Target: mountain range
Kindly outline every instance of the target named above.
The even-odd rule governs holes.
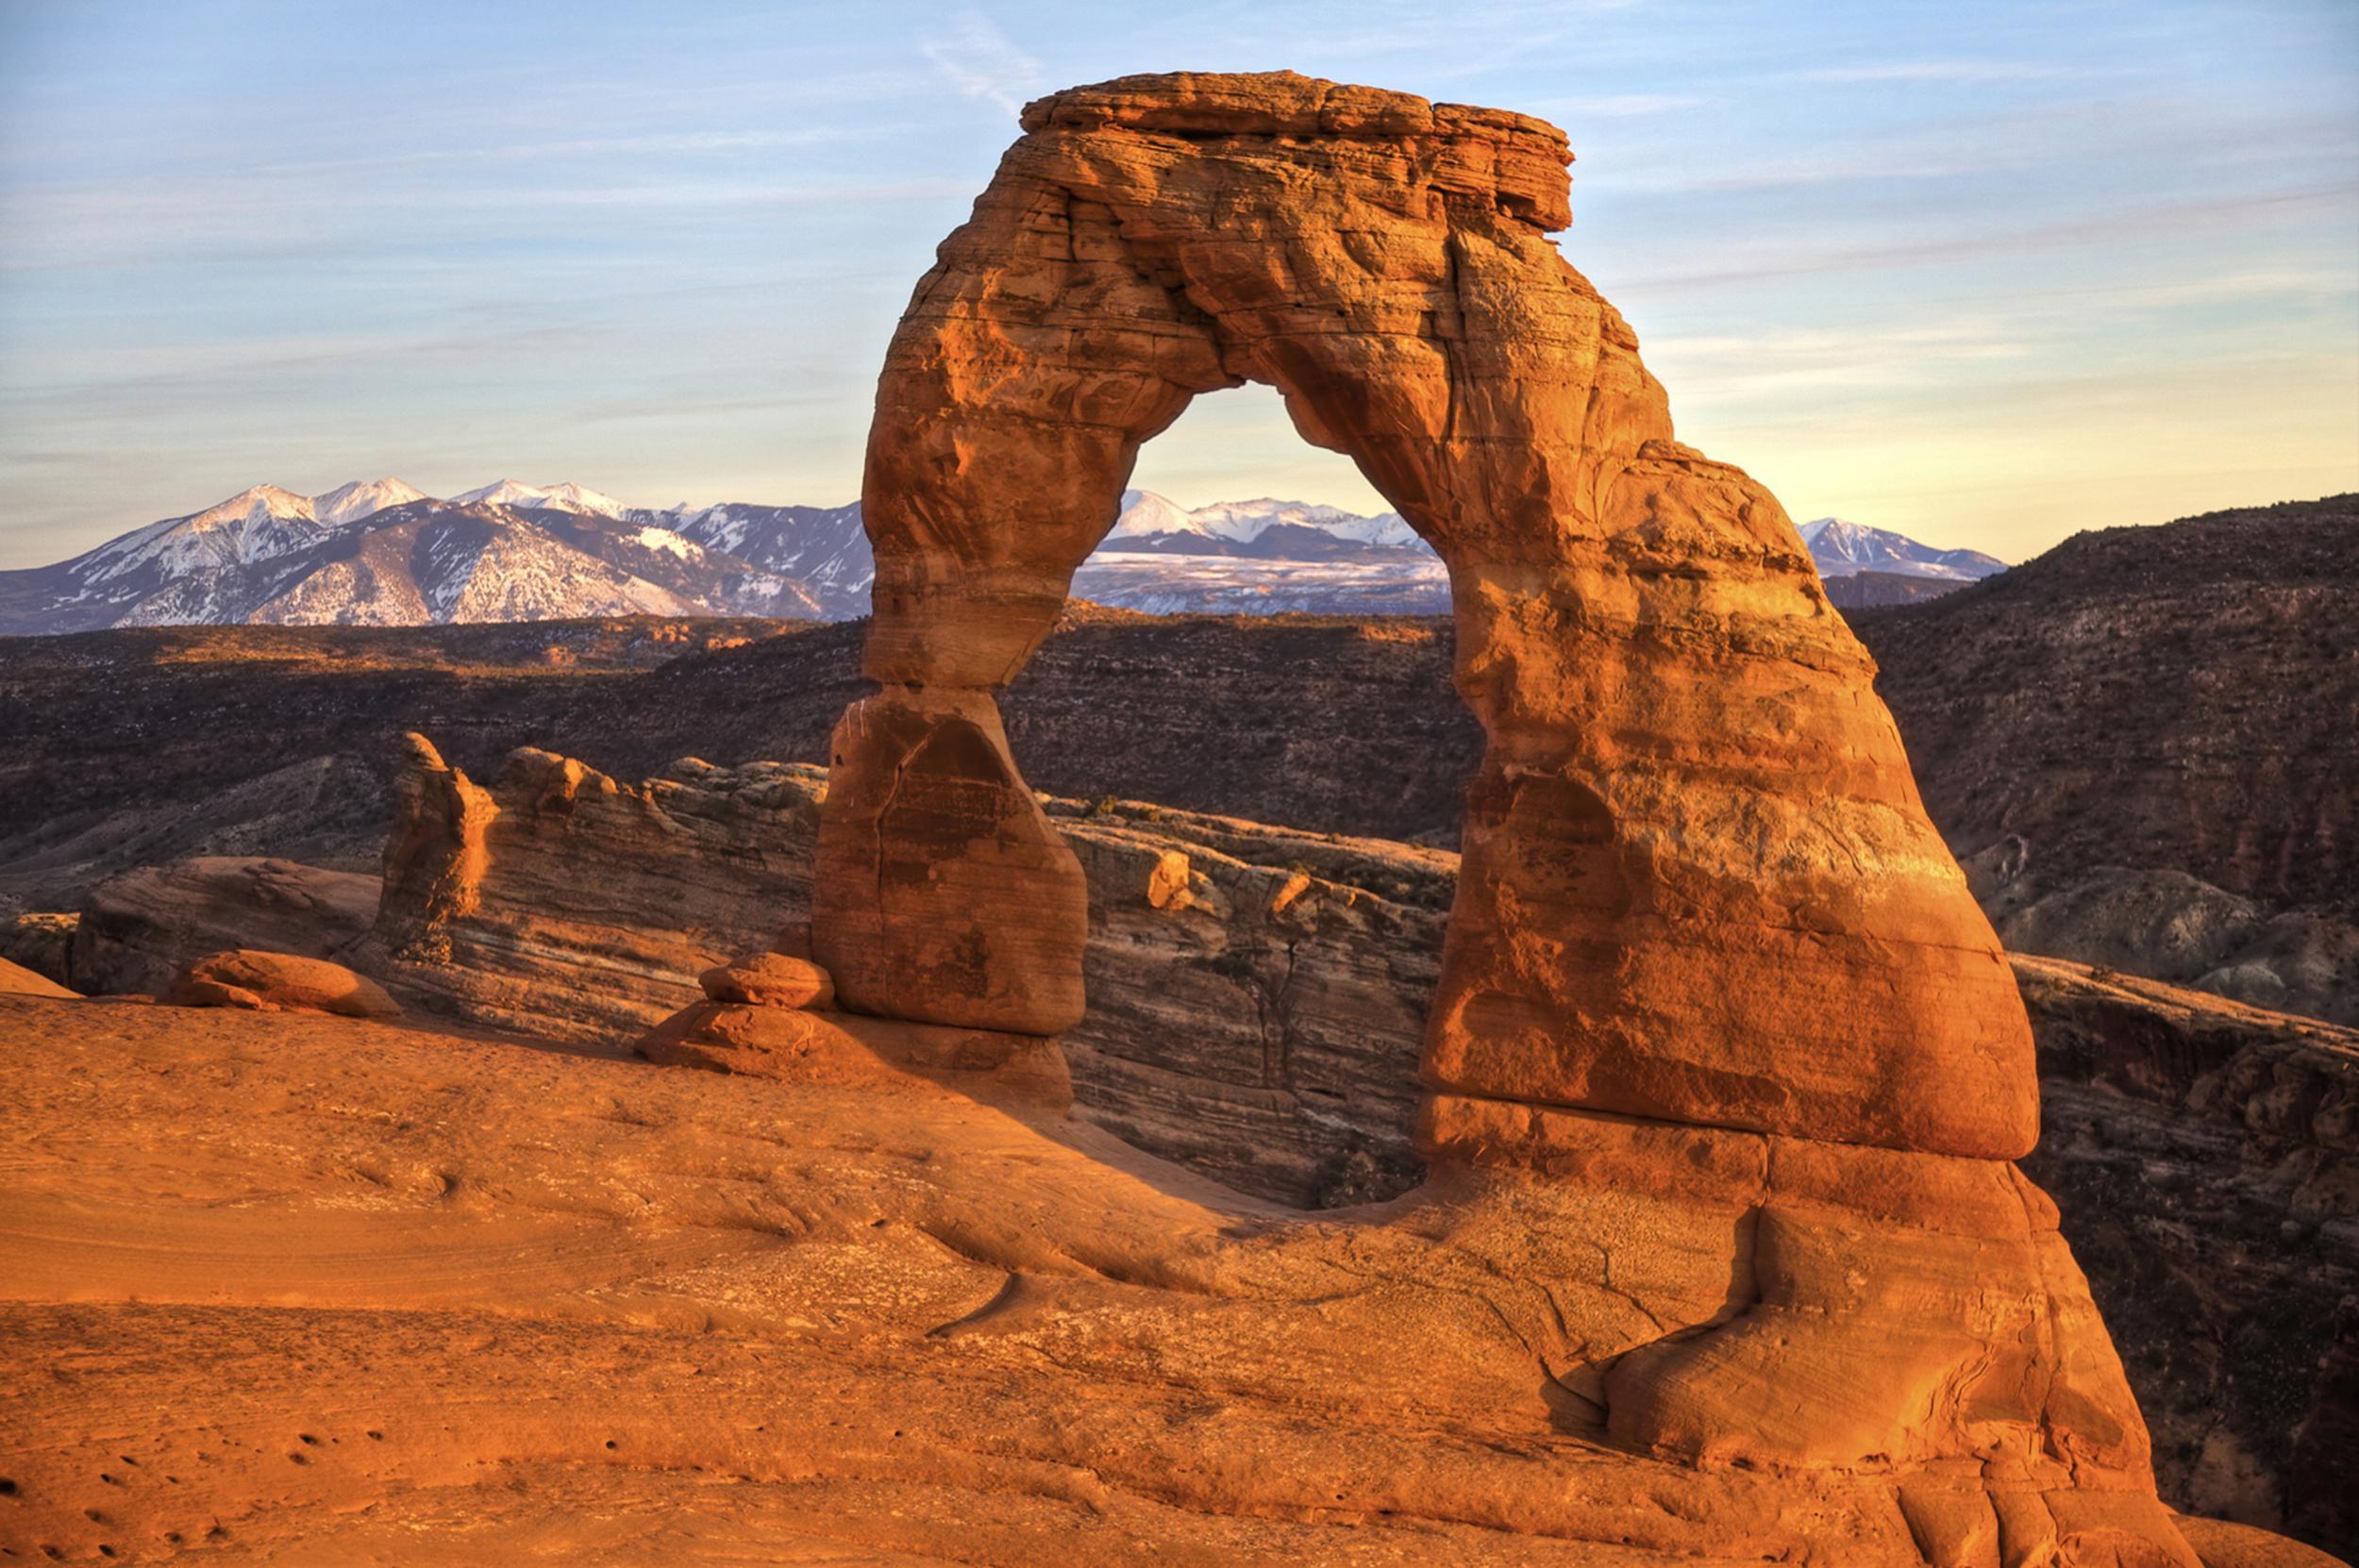
[[[866,613],[874,566],[858,503],[830,508],[735,503],[658,509],[635,507],[574,482],[530,486],[509,478],[440,499],[392,477],[307,496],[263,484],[201,510],[152,523],[54,566],[0,573],[0,634],[32,635],[172,624],[411,625],[572,618],[640,613],[838,620]],[[1153,492],[1129,490],[1109,538],[1075,575],[1076,596],[1146,612],[1441,613],[1448,608],[1447,575],[1436,554],[1397,512],[1364,516],[1332,507],[1263,497],[1187,509]],[[1883,604],[1951,589],[2005,568],[1979,552],[1934,549],[1898,534],[1827,517],[1799,530],[1838,605]]]

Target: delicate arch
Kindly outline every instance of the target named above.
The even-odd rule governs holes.
[[[1009,759],[995,700],[1056,621],[1075,570],[1112,526],[1138,449],[1200,392],[1256,379],[1276,386],[1306,440],[1347,453],[1449,566],[1458,625],[1458,685],[1489,736],[1465,818],[1464,868],[1425,1053],[1430,1151],[1481,1155],[1514,1106],[1557,1106],[1956,1154],[2013,1159],[2033,1146],[2037,1118],[2028,1026],[1996,942],[1923,810],[1867,658],[1829,604],[1782,508],[1747,475],[1681,446],[1629,328],[1547,239],[1569,221],[1563,133],[1531,118],[1284,75],[1133,77],[1038,101],[968,222],[945,242],[895,335],[879,384],[862,502],[878,565],[865,672],[882,687],[838,728],[815,885],[815,942],[850,1008],[928,1021],[1048,1035],[1079,1021],[1085,900],[1079,872]]]

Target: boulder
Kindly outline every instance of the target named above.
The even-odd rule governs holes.
[[[921,1025],[831,1012],[716,1001],[693,1005],[650,1030],[635,1043],[634,1054],[653,1062],[797,1083],[811,1088],[904,1088],[911,1078],[955,1086],[969,1097],[1062,1112],[1071,1103],[1070,1076],[1055,1044],[1035,1036]]]
[[[402,1009],[382,987],[343,966],[322,959],[279,953],[241,950],[213,954],[192,964],[175,978],[160,999],[178,1006],[323,1012],[353,1018],[382,1019],[399,1017]]]
[[[698,980],[707,997],[713,1002],[759,1007],[825,1009],[832,1005],[835,991],[828,972],[810,960],[773,951],[751,955],[704,971]]]

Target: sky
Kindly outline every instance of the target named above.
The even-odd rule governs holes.
[[[1685,441],[1762,478],[1798,520],[1831,514],[2020,560],[2075,531],[2359,488],[2359,5],[2350,0],[2144,0],[2135,4],[1731,5],[1694,0],[1001,4],[256,4],[0,0],[0,569],[42,564],[264,481],[306,493],[390,474],[442,495],[498,479],[575,480],[645,506],[734,500],[836,505],[856,496],[876,369],[909,291],[989,176],[1027,98],[1143,71],[1282,69],[1539,114],[1567,128],[1578,159],[1564,254],[1630,318]],[[1268,494],[1381,509],[1349,461],[1300,443],[1270,392],[1247,388],[1203,398],[1143,453],[1135,481],[1188,505]]]

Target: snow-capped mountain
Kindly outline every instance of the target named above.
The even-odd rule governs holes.
[[[1822,578],[1830,580],[1865,571],[1968,583],[2006,570],[2006,563],[1989,555],[1966,549],[1937,549],[1893,531],[1876,528],[1828,516],[1799,525],[1798,530]]]
[[[875,567],[858,503],[831,508],[740,503],[646,509],[572,482],[535,486],[506,479],[440,501],[395,478],[351,482],[314,497],[260,485],[200,511],[158,521],[52,567],[0,573],[0,634],[59,633],[118,626],[239,622],[399,625],[649,613],[844,619],[866,613]],[[1447,575],[1438,557],[1396,512],[1365,517],[1328,506],[1266,498],[1187,509],[1149,491],[1130,490],[1103,545],[1075,575],[1074,592],[1106,604],[1157,612],[1442,613],[1449,607]],[[1968,550],[1935,550],[1899,534],[1827,518],[1800,529],[1837,605],[1894,603],[2003,571],[1996,559]]]
[[[657,515],[666,527],[710,550],[728,555],[803,584],[830,620],[865,615],[875,565],[858,501],[835,508],[730,503],[696,509],[680,505]]]
[[[1431,557],[1430,549],[1403,518],[1391,511],[1368,518],[1328,506],[1270,498],[1219,503],[1189,510],[1154,492],[1136,489],[1124,492],[1123,509],[1100,552],[1215,555],[1271,559],[1330,559],[1359,545]]]
[[[0,634],[59,633],[118,626],[243,623],[382,625],[537,619],[638,613],[829,618],[865,610],[866,578],[851,593],[808,588],[791,573],[755,564],[692,535],[681,516],[634,509],[576,483],[528,487],[506,480],[443,502],[391,478],[349,483],[313,498],[261,485],[201,511],[151,524],[54,567],[0,573]],[[771,559],[791,560],[793,551],[773,548]]]

